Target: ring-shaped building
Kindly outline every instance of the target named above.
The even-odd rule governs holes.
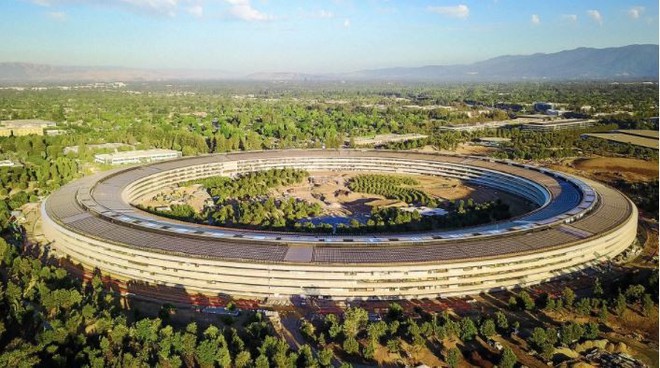
[[[537,167],[480,157],[383,150],[284,150],[234,153],[193,157],[107,171],[72,182],[50,195],[42,205],[43,232],[57,254],[78,263],[88,270],[98,269],[121,281],[180,289],[192,294],[262,297],[316,296],[337,299],[392,299],[466,295],[536,284],[612,259],[635,241],[638,215],[635,205],[623,194],[603,184]],[[535,204],[536,210],[504,221],[459,229],[358,235],[301,233],[238,229],[187,223],[156,216],[137,209],[132,203],[177,183],[213,176],[228,176],[273,168],[295,168],[310,171],[351,171],[429,175],[460,179],[473,186],[484,186],[518,196]]]

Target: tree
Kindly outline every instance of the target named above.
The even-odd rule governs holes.
[[[645,288],[643,285],[637,284],[635,285],[631,285],[627,288],[625,292],[625,296],[629,301],[634,302],[639,301],[643,296],[645,292]]]
[[[496,334],[496,329],[495,322],[491,319],[487,319],[482,322],[482,323],[480,327],[480,332],[483,336],[488,337],[490,337]]]
[[[513,368],[517,362],[517,357],[513,351],[508,347],[505,347],[502,353],[498,367],[503,368]]]
[[[334,355],[332,351],[329,347],[327,347],[323,349],[318,353],[318,360],[319,364],[323,367],[330,367],[332,363],[332,359]]]
[[[400,349],[400,344],[398,339],[394,338],[388,340],[386,345],[389,352],[395,354],[395,353],[399,353]]]
[[[591,310],[591,303],[589,298],[580,298],[576,305],[577,314],[578,313],[581,315],[586,316],[590,314]]]
[[[499,331],[504,331],[508,330],[509,326],[508,320],[505,314],[501,311],[497,311],[495,314],[497,324],[497,328],[501,330]]]
[[[366,324],[368,320],[368,314],[366,310],[359,308],[349,308],[344,315],[344,322],[342,328],[343,332],[346,337],[355,337],[358,333]]]
[[[396,303],[390,303],[388,313],[388,318],[391,320],[401,320],[403,317],[403,309],[400,304]]]
[[[599,320],[601,323],[605,323],[607,321],[608,315],[608,309],[607,302],[605,301],[603,301],[601,305],[601,307],[599,311]]]
[[[530,336],[530,341],[534,344],[536,348],[540,348],[542,346],[547,342],[548,338],[546,332],[543,328],[539,327],[537,327],[533,329],[531,337]]]
[[[315,358],[309,345],[304,344],[306,345],[302,345],[298,351],[298,355],[297,366],[304,368],[317,368],[318,364]]]
[[[603,290],[600,279],[597,276],[595,280],[594,279],[594,283],[593,294],[596,296],[602,296],[604,291]]]
[[[303,320],[300,327],[300,331],[305,338],[311,341],[314,341],[315,335],[314,333],[315,329],[313,325],[313,324],[306,320]]]
[[[342,346],[343,346],[344,351],[349,354],[357,354],[359,351],[359,344],[355,337],[351,336],[347,338],[346,338]]]
[[[234,363],[236,368],[245,368],[250,366],[252,362],[250,354],[250,352],[246,350],[243,350],[236,355],[235,361]]]
[[[461,340],[465,341],[469,341],[473,339],[477,335],[478,331],[475,325],[473,320],[470,318],[462,318],[460,325],[460,336]]]
[[[255,361],[255,367],[258,368],[270,368],[269,360],[268,359],[266,355],[260,354]]]
[[[594,322],[588,322],[585,327],[584,336],[585,339],[596,339],[599,335],[600,332],[598,323]]]
[[[518,306],[523,309],[528,311],[534,309],[535,305],[535,303],[533,299],[529,294],[529,293],[523,290],[519,295]]]
[[[627,307],[626,299],[624,295],[621,293],[619,293],[615,301],[614,311],[618,316],[622,316]]]
[[[643,311],[645,316],[650,316],[653,312],[655,304],[654,303],[652,298],[650,294],[647,293],[643,295],[642,304]]]
[[[454,368],[458,367],[462,355],[459,349],[455,347],[454,348],[450,348],[447,353],[446,360],[447,364],[452,368]]]
[[[371,342],[378,342],[380,338],[386,334],[387,330],[387,326],[385,322],[383,321],[377,321],[379,322],[369,324],[367,327],[367,333],[368,337]]]
[[[575,299],[575,295],[574,291],[570,288],[569,287],[565,287],[562,293],[562,295],[564,302],[565,307],[568,309],[572,308]]]
[[[518,307],[518,302],[515,296],[511,296],[508,301],[508,305],[509,309],[514,310],[516,310]]]
[[[371,360],[374,358],[376,346],[376,342],[371,341],[366,344],[366,345],[363,350],[363,352],[362,356],[366,359]]]
[[[569,323],[562,326],[560,335],[562,344],[567,345],[582,338],[585,331],[583,327],[579,324],[574,322]]]

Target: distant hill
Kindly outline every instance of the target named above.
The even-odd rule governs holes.
[[[547,54],[540,53],[522,56],[502,56],[467,65],[451,65],[443,66],[437,65],[407,68],[395,68],[368,70],[346,74],[346,77],[352,79],[434,81],[509,81],[532,80],[565,80],[658,79],[659,51],[658,45],[630,45],[628,46],[599,49],[591,48],[583,48]]]
[[[599,49],[591,48],[581,48],[554,53],[512,56],[502,56],[471,64],[461,65],[434,65],[418,67],[402,67],[359,71],[349,73],[327,74],[310,74],[290,72],[263,72],[240,76],[217,70],[190,70],[166,69],[162,70],[115,67],[58,66],[24,63],[0,63],[0,82],[110,81],[212,80],[232,79],[253,80],[288,81],[359,80],[454,82],[511,81],[538,80],[641,80],[658,80],[659,52],[658,45],[630,45],[628,46]]]
[[[165,70],[112,67],[61,66],[25,63],[0,63],[0,82],[48,82],[71,81],[149,81],[172,80],[206,80],[225,79],[233,77],[228,72],[214,70],[191,70],[175,69]]]
[[[293,72],[259,72],[257,73],[253,73],[246,76],[242,79],[253,80],[283,81],[313,81],[333,79],[326,75],[320,74],[295,73]]]

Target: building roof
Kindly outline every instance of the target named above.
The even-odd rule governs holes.
[[[556,120],[540,121],[536,121],[527,123],[524,125],[545,126],[549,126],[572,125],[577,125],[595,123],[597,120],[575,119],[554,119]]]
[[[132,248],[178,255],[249,262],[289,263],[299,259],[318,264],[369,264],[451,262],[526,254],[562,247],[616,228],[633,212],[631,201],[618,192],[595,182],[589,182],[589,190],[594,187],[599,199],[597,207],[570,224],[564,224],[566,214],[577,213],[584,202],[575,184],[549,171],[539,171],[521,166],[462,156],[451,156],[404,152],[343,150],[335,151],[271,151],[202,156],[106,172],[70,183],[51,195],[44,206],[49,217],[69,230],[108,242]],[[294,159],[325,156],[346,158],[369,157],[418,160],[422,162],[441,161],[498,171],[532,180],[548,189],[554,199],[545,206],[524,216],[511,220],[509,225],[499,223],[470,228],[437,232],[365,235],[328,235],[281,233],[224,228],[179,222],[151,215],[138,210],[122,199],[122,191],[138,179],[169,170],[191,166],[245,160],[257,160],[274,157]],[[516,225],[521,230],[503,230],[503,226]],[[536,227],[533,233],[524,226],[534,223]],[[552,218],[560,218],[555,224],[547,222]],[[304,253],[299,252],[300,246],[308,248]]]
[[[511,140],[511,138],[499,137],[481,137],[480,136],[479,141],[486,142],[496,142],[494,143],[510,142]]]
[[[6,120],[0,122],[0,126],[8,128],[22,128],[35,127],[39,127],[43,128],[44,127],[56,126],[55,122],[37,119],[20,119],[18,120]]]
[[[180,151],[164,149],[150,149],[148,150],[143,150],[127,151],[111,153],[103,154],[97,154],[94,156],[98,159],[109,160],[125,159],[140,158],[146,158],[161,155],[175,154],[179,154]]]
[[[660,138],[660,132],[656,130],[632,130],[634,129],[627,130],[622,129],[618,130],[615,130],[615,132],[631,135],[644,137],[658,139]]]
[[[603,139],[614,142],[634,145],[653,149],[658,150],[659,148],[659,143],[658,138],[649,138],[641,136],[627,134],[621,133],[588,133],[582,135],[584,136],[598,138]]]
[[[427,135],[417,134],[412,133],[410,134],[384,134],[376,135],[373,137],[355,137],[353,142],[357,145],[364,145],[379,144],[421,139],[429,137]]]

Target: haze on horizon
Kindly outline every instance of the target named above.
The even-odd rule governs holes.
[[[647,0],[625,2],[610,0],[567,1],[461,0],[456,1],[334,0],[308,2],[268,0],[7,0],[0,3],[0,62],[24,62],[59,65],[112,66],[159,69],[221,70],[238,74],[266,71],[318,73],[346,72],[364,69],[469,63],[507,54],[530,54],[538,52],[553,52],[581,47],[601,48],[634,44],[658,44],[658,2]]]

